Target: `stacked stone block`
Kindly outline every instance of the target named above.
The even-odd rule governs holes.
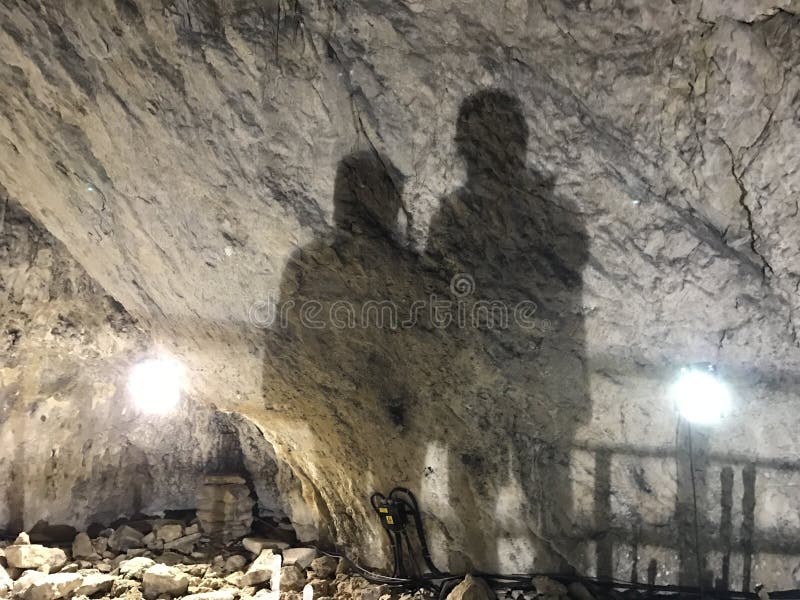
[[[215,539],[222,541],[228,541],[240,538],[250,533],[253,520],[253,513],[254,501],[244,479],[238,475],[210,475],[205,477],[203,483],[198,492],[197,509],[197,517],[203,532]]]

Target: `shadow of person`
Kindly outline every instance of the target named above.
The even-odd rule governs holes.
[[[460,378],[458,397],[473,400],[454,408],[468,431],[483,433],[457,447],[443,439],[450,447],[451,495],[473,497],[455,517],[466,529],[463,534],[476,567],[506,572],[517,569],[563,570],[583,565],[577,542],[570,474],[570,447],[577,428],[589,418],[591,408],[587,381],[582,303],[582,269],[588,259],[588,242],[578,211],[568,200],[554,196],[552,179],[530,168],[527,159],[529,133],[519,100],[504,91],[489,88],[467,97],[459,108],[455,142],[466,171],[465,183],[442,199],[430,225],[424,263],[439,281],[439,292],[457,302],[465,319],[447,330],[460,340],[461,364],[471,364],[471,376]],[[487,494],[494,512],[478,519],[475,515],[486,512]]]
[[[415,259],[403,242],[405,214],[401,195],[402,177],[388,159],[371,150],[349,154],[339,162],[334,185],[334,226],[329,233],[294,251],[284,268],[274,326],[267,333],[264,378],[264,398],[280,398],[283,404],[275,409],[275,417],[289,419],[283,427],[307,428],[309,433],[290,466],[314,496],[311,503],[324,510],[317,522],[330,524],[329,540],[373,551],[367,559],[376,565],[375,546],[384,543],[378,520],[367,503],[371,492],[392,487],[398,472],[404,472],[403,432],[413,399],[407,385],[413,376],[407,372],[401,344],[397,341],[405,308],[416,293]]]
[[[404,214],[400,189],[401,175],[387,159],[369,150],[346,155],[339,163],[334,186],[334,229],[329,236],[314,241],[293,253],[284,270],[280,296],[283,301],[290,300],[294,304],[286,314],[285,330],[313,362],[320,386],[337,391],[339,395],[363,400],[368,398],[380,403],[387,417],[397,425],[403,425],[404,381],[397,368],[401,363],[392,353],[393,345],[389,340],[399,325],[398,290],[408,268],[409,254],[402,245],[402,228],[398,215]]]
[[[576,209],[552,194],[552,181],[526,167],[527,128],[517,99],[492,89],[467,98],[460,109],[456,141],[468,172],[465,184],[443,199],[431,225],[425,253],[419,258],[402,243],[401,177],[387,159],[371,151],[347,155],[338,166],[334,188],[334,230],[293,252],[281,279],[278,324],[268,332],[263,379],[266,402],[282,402],[272,413],[292,449],[285,458],[304,487],[304,497],[318,509],[317,522],[330,525],[319,537],[347,545],[372,565],[386,564],[388,557],[376,557],[376,547],[385,547],[385,536],[367,501],[371,493],[402,485],[418,491],[427,528],[439,538],[446,561],[437,560],[439,568],[515,572],[562,569],[577,564],[570,481],[570,443],[589,411],[581,304],[581,270],[586,260],[587,244]],[[445,308],[449,318],[441,320],[437,308]]]

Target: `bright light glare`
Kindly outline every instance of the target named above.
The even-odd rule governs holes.
[[[184,382],[184,369],[182,364],[174,358],[168,357],[159,357],[145,360],[135,365],[131,370],[128,383],[128,392],[135,405],[143,412],[153,414],[165,414],[174,409],[179,403]]]
[[[727,386],[716,376],[711,368],[698,368],[684,368],[671,388],[671,394],[682,417],[692,423],[707,425],[716,423],[729,411],[731,403],[730,394]]]

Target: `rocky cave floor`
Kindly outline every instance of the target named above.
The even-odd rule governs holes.
[[[568,600],[628,600],[650,596],[630,589],[623,594],[610,589],[576,582],[565,585],[546,576],[532,576],[525,590],[492,589],[478,577],[450,578],[450,586],[442,586],[446,593],[416,586],[395,587],[368,581],[349,560],[324,553],[313,547],[301,547],[276,538],[288,538],[285,533],[272,538],[251,536],[225,543],[213,540],[200,531],[198,523],[166,519],[148,519],[121,523],[98,532],[94,538],[86,532],[78,533],[71,544],[34,544],[24,531],[13,540],[0,541],[0,598],[31,600],[77,600],[121,598],[127,600],[171,600],[179,598],[194,600],[390,600],[433,600],[438,597],[450,600]]]
[[[291,600],[300,600],[304,587],[310,586],[314,597],[355,598],[362,600],[378,600],[389,592],[388,588],[369,584],[366,580],[352,575],[345,562],[307,547],[292,547],[285,541],[260,537],[247,537],[227,543],[215,541],[202,533],[197,524],[163,519],[152,519],[120,524],[116,529],[106,528],[93,538],[85,532],[78,533],[70,546],[31,544],[29,535],[23,532],[12,542],[0,542],[0,597],[42,600],[100,598],[124,598],[128,600],[187,598],[195,600],[244,600],[249,598]]]

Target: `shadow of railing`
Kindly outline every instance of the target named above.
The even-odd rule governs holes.
[[[800,531],[791,526],[760,529],[756,528],[757,481],[761,472],[766,477],[800,475],[800,461],[752,457],[745,454],[709,452],[702,436],[695,436],[693,457],[689,455],[689,447],[680,436],[674,448],[641,448],[619,445],[575,444],[573,449],[591,454],[594,460],[593,508],[591,518],[579,519],[578,527],[588,539],[594,539],[596,575],[602,578],[620,577],[619,567],[615,563],[623,549],[632,550],[632,571],[621,576],[635,581],[645,569],[638,569],[638,561],[648,561],[646,572],[647,583],[654,584],[659,567],[656,558],[646,556],[645,547],[667,548],[676,552],[679,565],[677,584],[702,585],[722,590],[736,589],[751,590],[753,585],[754,558],[761,554],[787,557],[787,564],[794,566],[800,553]],[[643,520],[615,518],[612,497],[617,491],[612,480],[615,460],[674,459],[676,467],[675,509],[668,523],[647,523]],[[739,497],[734,499],[734,480],[740,477]],[[719,503],[719,511],[710,517],[711,501]],[[708,476],[711,471],[718,474],[716,481],[711,481]],[[693,486],[697,493],[697,504],[695,509]],[[658,494],[659,489],[648,492]]]

